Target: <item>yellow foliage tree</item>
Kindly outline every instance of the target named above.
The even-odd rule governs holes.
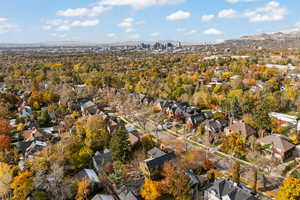
[[[84,179],[83,179],[78,183],[78,187],[77,194],[75,198],[77,200],[83,200],[87,199],[88,195],[90,191],[89,189],[90,183],[85,177]]]
[[[12,182],[12,175],[13,171],[12,167],[6,164],[1,162],[0,165],[0,195],[6,194],[9,191],[11,182]]]
[[[35,188],[33,188],[33,184],[32,173],[29,171],[24,171],[20,173],[19,174],[19,175],[15,177],[11,185],[11,187],[13,190],[13,196],[12,200],[25,200],[27,195]]]
[[[161,183],[156,181],[152,181],[151,179],[147,179],[147,177],[141,191],[141,196],[146,200],[155,200],[161,196],[162,194],[161,187]]]
[[[275,198],[275,200],[299,200],[300,198],[300,179],[291,177],[288,177],[283,183],[283,185],[279,188],[280,190],[279,192]]]

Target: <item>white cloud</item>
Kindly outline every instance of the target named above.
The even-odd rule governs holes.
[[[185,12],[185,11],[180,10],[176,12],[171,14],[165,18],[168,19],[166,20],[173,21],[177,20],[186,19],[188,18],[192,15],[188,12]]]
[[[271,1],[264,6],[266,7],[256,8],[256,9],[251,11],[251,10],[245,12],[244,15],[244,16],[248,18],[250,22],[257,22],[274,21],[278,21],[284,19],[288,12],[286,8],[280,7],[280,3],[275,1]]]
[[[226,2],[234,4],[234,3],[245,2],[250,2],[259,1],[257,0],[225,0]]]
[[[124,31],[128,33],[133,32],[134,30],[134,26],[137,25],[142,25],[146,23],[143,21],[137,21],[136,23],[135,19],[128,17],[130,18],[126,18],[119,24],[118,25],[118,26],[123,28],[125,29]]]
[[[202,21],[205,22],[209,21],[215,18],[215,15],[211,14],[212,15],[203,15],[201,18]]]
[[[108,32],[107,37],[111,38],[115,38],[116,36],[116,34],[114,33],[109,33]]]
[[[61,38],[66,38],[67,36],[67,34],[62,34],[52,33],[51,36]]]
[[[140,35],[138,34],[132,34],[134,35],[130,35],[129,38],[132,39],[139,39],[140,37]]]
[[[224,34],[222,31],[212,28],[205,30],[203,33],[207,35],[220,35]]]
[[[300,21],[296,23],[295,26],[296,27],[300,28]]]
[[[99,21],[98,19],[92,20],[84,20],[80,21],[80,20],[73,21],[57,19],[58,20],[51,20],[46,22],[46,25],[43,26],[42,29],[47,30],[52,30],[61,32],[66,31],[72,30],[71,29],[71,28],[76,27],[92,27],[97,25],[98,23],[99,25]]]
[[[128,18],[124,19],[120,24],[117,25],[120,27],[127,28],[131,28],[133,26],[134,20],[133,18]]]
[[[141,9],[154,6],[170,5],[175,4],[179,4],[185,2],[185,0],[102,0],[97,3],[101,5],[112,6],[130,6],[136,9]]]
[[[188,36],[196,34],[198,32],[195,30],[192,30],[188,31],[184,34]]]
[[[111,7],[95,6],[94,7],[88,8],[79,8],[63,10],[60,10],[56,12],[56,15],[60,16],[69,17],[94,17],[98,16],[106,11],[111,10]]]
[[[238,15],[236,11],[232,9],[223,9],[225,10],[221,10],[218,14],[218,17],[221,18],[234,18],[238,17]]]
[[[158,32],[153,32],[155,33],[151,33],[150,36],[155,37],[159,36],[161,34]]]
[[[9,22],[7,18],[0,18],[0,34],[2,34],[10,32],[15,32],[20,31],[19,25],[18,27],[16,24],[14,24]]]

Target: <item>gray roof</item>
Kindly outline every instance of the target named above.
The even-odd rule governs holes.
[[[216,180],[212,186],[207,189],[208,192],[214,193],[215,196],[220,199],[223,199],[223,197],[227,197],[227,199],[234,200],[257,200],[258,198],[252,194],[251,194],[250,190],[249,190],[246,188],[236,184],[230,180],[221,178],[217,179]]]
[[[160,149],[156,147],[153,148],[147,152],[148,156],[152,157],[150,158],[155,158],[160,157],[166,154],[165,152]]]
[[[110,163],[113,162],[112,155],[113,154],[109,151],[105,150],[103,151],[105,152],[101,153],[97,151],[93,157],[92,159],[93,163],[94,166],[97,171],[99,171],[106,163]]]
[[[96,194],[91,200],[114,200],[113,196],[111,195],[100,194]]]
[[[171,153],[166,153],[166,154],[159,157],[146,159],[145,162],[149,169],[150,170],[154,170],[162,166],[165,162],[169,161],[174,158],[176,157],[175,152],[169,152]]]

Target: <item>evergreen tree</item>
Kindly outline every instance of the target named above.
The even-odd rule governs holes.
[[[129,145],[128,135],[127,131],[122,128],[120,128],[113,132],[110,144],[110,149],[112,153],[113,158],[116,162],[117,160],[123,162],[124,162],[128,161],[130,152]]]
[[[239,120],[241,119],[243,112],[242,114],[242,110],[238,101],[237,97],[235,97],[232,99],[231,106],[231,115],[234,119]]]

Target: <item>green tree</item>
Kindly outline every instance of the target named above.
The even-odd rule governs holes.
[[[113,159],[117,161],[118,160],[122,162],[124,162],[128,161],[130,153],[128,135],[127,131],[123,128],[120,128],[113,132],[110,144],[110,149],[112,153]]]
[[[243,112],[242,114],[242,110],[241,108],[237,97],[235,97],[237,96],[233,97],[231,104],[231,115],[234,119],[239,120],[241,119]]]

